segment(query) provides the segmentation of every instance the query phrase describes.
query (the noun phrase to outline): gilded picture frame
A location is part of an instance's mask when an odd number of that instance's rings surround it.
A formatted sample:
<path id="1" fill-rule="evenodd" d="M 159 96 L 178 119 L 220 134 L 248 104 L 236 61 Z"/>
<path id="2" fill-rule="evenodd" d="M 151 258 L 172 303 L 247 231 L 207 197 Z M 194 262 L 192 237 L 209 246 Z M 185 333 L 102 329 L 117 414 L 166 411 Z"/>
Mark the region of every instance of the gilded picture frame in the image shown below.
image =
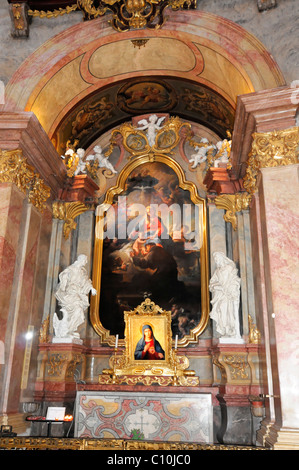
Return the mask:
<path id="1" fill-rule="evenodd" d="M 164 311 L 149 313 L 144 311 L 139 314 L 135 311 L 125 312 L 125 340 L 126 360 L 125 367 L 129 370 L 131 369 L 135 374 L 146 375 L 158 375 L 167 373 L 167 369 L 171 368 L 170 362 L 172 341 L 170 312 Z M 150 335 L 155 345 L 155 352 L 148 356 L 148 350 L 144 355 L 141 351 L 143 347 L 144 336 L 146 331 L 151 331 Z M 141 305 L 156 305 L 147 298 Z"/>
<path id="2" fill-rule="evenodd" d="M 205 199 L 199 196 L 195 183 L 186 180 L 184 171 L 177 161 L 168 155 L 155 153 L 139 156 L 128 162 L 119 175 L 117 181 L 116 185 L 107 190 L 105 199 L 101 207 L 111 207 L 114 203 L 116 198 L 124 194 L 128 178 L 135 170 L 138 171 L 145 164 L 159 163 L 164 165 L 177 176 L 178 184 L 180 189 L 188 193 L 193 204 L 199 207 L 200 213 L 199 230 L 201 234 L 201 246 L 198 254 L 200 262 L 200 283 L 199 287 L 201 299 L 200 312 L 200 317 L 195 325 L 184 336 L 179 338 L 178 346 L 183 347 L 195 342 L 205 329 L 208 323 L 209 317 L 208 259 L 207 236 L 206 207 L 206 203 Z M 119 345 L 124 346 L 124 336 L 118 331 L 112 331 L 103 324 L 103 315 L 101 299 L 103 293 L 102 289 L 104 241 L 101 235 L 104 231 L 104 227 L 105 211 L 96 214 L 96 233 L 94 246 L 93 273 L 92 277 L 93 285 L 97 291 L 97 295 L 91 298 L 90 311 L 90 318 L 93 328 L 100 337 L 102 344 L 106 344 L 114 347 L 116 339 L 116 334 L 120 335 Z M 174 327 L 172 330 L 172 340 L 174 344 L 175 332 Z M 152 300 L 160 305 L 156 298 L 152 297 Z M 108 309 L 106 314 L 111 316 L 111 311 Z M 124 333 L 125 323 L 123 316 L 123 331 Z M 136 300 L 136 306 L 141 302 Z M 170 310 L 163 306 L 163 310 Z M 108 296 L 113 298 L 113 293 Z"/>

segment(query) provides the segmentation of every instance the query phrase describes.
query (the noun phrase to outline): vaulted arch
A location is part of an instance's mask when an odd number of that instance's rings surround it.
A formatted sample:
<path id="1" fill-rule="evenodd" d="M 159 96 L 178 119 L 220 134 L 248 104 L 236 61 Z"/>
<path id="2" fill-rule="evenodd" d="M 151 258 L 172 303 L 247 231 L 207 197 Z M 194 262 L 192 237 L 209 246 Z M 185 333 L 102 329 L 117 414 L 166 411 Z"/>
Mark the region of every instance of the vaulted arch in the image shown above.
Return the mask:
<path id="1" fill-rule="evenodd" d="M 283 85 L 284 79 L 277 65 L 265 48 L 257 39 L 241 27 L 219 16 L 199 11 L 169 12 L 169 19 L 161 30 L 146 30 L 118 33 L 108 26 L 104 18 L 78 24 L 64 31 L 48 41 L 28 58 L 11 79 L 6 90 L 6 109 L 31 111 L 36 115 L 58 151 L 62 152 L 67 141 L 79 138 L 80 144 L 86 147 L 102 133 L 137 114 L 165 111 L 202 124 L 222 136 L 233 127 L 237 96 Z M 139 101 L 127 103 L 133 92 L 139 93 Z M 140 97 L 142 83 L 146 96 L 144 104 Z M 145 45 L 140 46 L 138 40 L 146 40 Z M 156 97 L 150 96 L 150 90 L 154 90 Z"/>

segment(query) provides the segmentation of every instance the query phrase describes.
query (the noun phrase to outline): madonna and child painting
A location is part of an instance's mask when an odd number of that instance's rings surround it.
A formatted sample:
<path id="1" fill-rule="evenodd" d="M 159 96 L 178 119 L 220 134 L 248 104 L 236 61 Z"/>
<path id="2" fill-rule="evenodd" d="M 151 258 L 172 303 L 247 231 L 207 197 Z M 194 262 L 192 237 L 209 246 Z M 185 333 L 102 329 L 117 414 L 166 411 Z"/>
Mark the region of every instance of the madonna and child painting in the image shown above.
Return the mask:
<path id="1" fill-rule="evenodd" d="M 174 169 L 161 162 L 149 162 L 138 166 L 127 177 L 124 189 L 115 196 L 106 217 L 106 235 L 103 239 L 103 246 L 101 264 L 101 277 L 99 311 L 100 320 L 104 328 L 110 331 L 112 335 L 118 334 L 123 337 L 125 328 L 123 312 L 133 310 L 144 299 L 145 293 L 149 293 L 152 300 L 165 310 L 171 311 L 171 326 L 173 338 L 177 335 L 180 340 L 197 326 L 201 318 L 201 266 L 200 255 L 202 228 L 202 207 L 192 201 L 190 191 L 180 188 L 179 179 Z M 150 356 L 152 347 L 148 346 L 144 353 L 144 345 L 142 351 L 138 350 L 138 354 Z M 164 354 L 154 337 L 155 354 Z M 140 347 L 145 340 L 143 336 Z"/>

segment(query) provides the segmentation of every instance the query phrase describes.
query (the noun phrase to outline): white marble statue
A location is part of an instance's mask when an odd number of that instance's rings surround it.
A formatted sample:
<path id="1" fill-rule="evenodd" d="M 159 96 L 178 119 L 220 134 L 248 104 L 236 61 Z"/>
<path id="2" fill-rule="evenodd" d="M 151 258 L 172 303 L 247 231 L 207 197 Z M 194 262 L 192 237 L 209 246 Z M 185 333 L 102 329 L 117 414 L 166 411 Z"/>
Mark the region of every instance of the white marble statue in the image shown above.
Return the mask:
<path id="1" fill-rule="evenodd" d="M 76 169 L 74 173 L 74 175 L 82 174 L 86 173 L 86 163 L 83 159 L 85 154 L 85 150 L 81 148 L 80 148 L 76 151 L 78 159 L 78 160 Z"/>
<path id="2" fill-rule="evenodd" d="M 215 146 L 213 145 L 207 145 L 208 143 L 208 139 L 204 138 L 203 137 L 200 141 L 200 142 L 205 145 L 198 147 L 200 146 L 195 146 L 195 153 L 191 155 L 189 162 L 194 164 L 190 168 L 194 168 L 198 165 L 206 161 L 208 151 L 215 148 Z"/>
<path id="3" fill-rule="evenodd" d="M 93 288 L 91 280 L 88 277 L 85 267 L 88 258 L 84 255 L 79 255 L 75 262 L 59 274 L 59 283 L 56 291 L 55 296 L 58 301 L 63 316 L 60 320 L 55 312 L 53 318 L 54 335 L 53 342 L 68 342 L 74 340 L 82 343 L 79 333 L 77 331 L 78 327 L 84 322 L 85 317 L 85 313 L 89 306 L 88 294 L 96 295 L 97 291 Z"/>
<path id="4" fill-rule="evenodd" d="M 211 302 L 212 306 L 212 311 L 210 312 L 210 316 L 216 323 L 216 330 L 222 337 L 240 340 L 239 308 L 240 296 L 240 284 L 241 280 L 238 276 L 236 267 L 234 262 L 225 256 L 225 254 L 221 252 L 214 252 L 213 255 L 215 261 L 216 267 L 215 271 L 210 281 L 209 288 L 212 294 L 212 298 Z"/>
<path id="5" fill-rule="evenodd" d="M 227 165 L 229 162 L 230 153 L 231 149 L 231 140 L 224 139 L 223 141 L 220 141 L 216 143 L 216 149 L 217 151 L 214 162 L 214 167 L 218 167 L 219 163 L 223 163 Z"/>
<path id="6" fill-rule="evenodd" d="M 66 164 L 69 169 L 68 172 L 69 172 L 69 176 L 77 175 L 81 173 L 86 173 L 86 163 L 83 159 L 85 154 L 85 150 L 81 148 L 80 148 L 75 151 L 72 149 L 68 149 L 65 153 L 65 155 L 61 155 L 61 157 L 64 161 L 67 157 L 67 162 Z"/>
<path id="7" fill-rule="evenodd" d="M 87 156 L 86 161 L 90 161 L 97 162 L 99 168 L 103 168 L 104 167 L 111 171 L 112 173 L 116 174 L 117 172 L 114 168 L 110 161 L 108 159 L 103 153 L 103 151 L 100 145 L 96 145 L 93 149 L 94 153 Z"/>
<path id="8" fill-rule="evenodd" d="M 160 126 L 162 122 L 165 118 L 165 116 L 162 117 L 158 119 L 158 117 L 154 114 L 150 115 L 148 121 L 145 119 L 138 121 L 138 125 L 140 125 L 143 127 L 138 127 L 138 130 L 147 130 L 146 134 L 148 141 L 149 145 L 152 147 L 155 143 L 156 134 L 158 130 L 162 129 L 163 126 Z"/>

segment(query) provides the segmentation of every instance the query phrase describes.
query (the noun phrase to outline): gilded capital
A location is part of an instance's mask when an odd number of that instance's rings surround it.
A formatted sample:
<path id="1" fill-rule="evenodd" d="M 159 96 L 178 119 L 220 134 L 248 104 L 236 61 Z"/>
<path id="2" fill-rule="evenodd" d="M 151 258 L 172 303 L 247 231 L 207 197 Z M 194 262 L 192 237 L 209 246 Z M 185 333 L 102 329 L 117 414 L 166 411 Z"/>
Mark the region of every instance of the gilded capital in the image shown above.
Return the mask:
<path id="1" fill-rule="evenodd" d="M 67 240 L 72 230 L 76 228 L 77 224 L 74 219 L 78 216 L 89 209 L 86 205 L 79 201 L 73 202 L 69 202 L 55 201 L 52 206 L 52 211 L 53 217 L 60 220 L 64 220 L 64 226 L 63 231 L 65 240 L 66 238 Z"/>
<path id="2" fill-rule="evenodd" d="M 27 161 L 23 154 L 21 149 L 6 151 L 0 149 L 0 183 L 6 183 L 4 182 L 14 183 L 22 192 L 28 196 L 28 201 L 36 207 L 41 212 L 45 209 L 47 200 L 50 196 L 50 189 L 35 171 L 33 167 L 27 163 Z"/>
<path id="3" fill-rule="evenodd" d="M 261 168 L 282 166 L 299 163 L 299 127 L 294 127 L 285 130 L 262 133 L 254 133 L 251 151 L 248 158 L 246 173 L 244 179 L 244 188 L 252 195 L 256 190 L 256 181 L 258 173 Z"/>
<path id="4" fill-rule="evenodd" d="M 214 200 L 217 209 L 223 209 L 226 211 L 223 217 L 225 221 L 231 223 L 234 230 L 238 229 L 237 228 L 237 218 L 236 213 L 242 210 L 248 209 L 251 201 L 251 195 L 245 192 L 233 194 L 225 194 L 217 196 Z"/>

